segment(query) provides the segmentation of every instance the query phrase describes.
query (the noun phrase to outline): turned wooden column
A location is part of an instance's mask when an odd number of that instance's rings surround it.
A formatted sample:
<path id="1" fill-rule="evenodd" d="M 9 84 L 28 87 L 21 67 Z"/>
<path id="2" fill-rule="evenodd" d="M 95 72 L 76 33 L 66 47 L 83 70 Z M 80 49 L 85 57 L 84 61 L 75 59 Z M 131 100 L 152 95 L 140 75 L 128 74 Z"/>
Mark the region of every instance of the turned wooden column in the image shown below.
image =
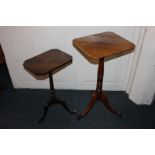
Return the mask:
<path id="1" fill-rule="evenodd" d="M 97 78 L 96 92 L 98 94 L 102 93 L 102 85 L 103 81 L 104 69 L 104 58 L 100 58 L 102 59 L 99 59 L 98 71 Z"/>

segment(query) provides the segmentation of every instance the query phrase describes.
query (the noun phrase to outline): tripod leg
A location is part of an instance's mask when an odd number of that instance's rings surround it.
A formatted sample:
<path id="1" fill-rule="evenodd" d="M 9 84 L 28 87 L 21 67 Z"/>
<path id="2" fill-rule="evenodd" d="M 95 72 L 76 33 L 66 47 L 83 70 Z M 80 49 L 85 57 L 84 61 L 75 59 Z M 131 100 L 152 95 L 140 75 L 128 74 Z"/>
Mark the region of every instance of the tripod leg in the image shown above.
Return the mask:
<path id="1" fill-rule="evenodd" d="M 47 114 L 48 109 L 51 105 L 55 104 L 50 101 L 48 101 L 44 106 L 44 110 L 43 115 L 39 121 L 37 122 L 40 123 L 45 119 L 45 118 Z"/>
<path id="2" fill-rule="evenodd" d="M 78 112 L 74 110 L 73 110 L 68 107 L 66 103 L 60 100 L 58 100 L 58 103 L 62 105 L 69 113 L 74 114 Z"/>
<path id="3" fill-rule="evenodd" d="M 97 96 L 98 95 L 94 94 L 89 102 L 87 107 L 86 108 L 83 112 L 79 114 L 77 118 L 80 119 L 86 115 L 92 108 L 97 100 Z"/>
<path id="4" fill-rule="evenodd" d="M 115 112 L 117 111 L 113 108 L 108 100 L 106 95 L 102 93 L 100 97 L 100 99 L 107 108 L 108 110 L 112 112 L 112 113 L 116 115 L 121 116 L 121 113 Z"/>

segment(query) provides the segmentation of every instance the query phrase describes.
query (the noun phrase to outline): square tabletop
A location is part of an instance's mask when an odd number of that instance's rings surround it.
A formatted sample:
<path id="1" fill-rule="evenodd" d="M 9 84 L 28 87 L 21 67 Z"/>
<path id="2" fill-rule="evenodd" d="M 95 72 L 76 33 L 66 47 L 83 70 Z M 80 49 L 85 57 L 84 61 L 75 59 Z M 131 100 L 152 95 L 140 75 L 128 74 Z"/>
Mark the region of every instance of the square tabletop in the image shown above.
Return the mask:
<path id="1" fill-rule="evenodd" d="M 72 56 L 68 55 L 67 53 L 63 52 L 58 49 L 52 49 L 48 51 L 36 56 L 29 59 L 25 61 L 23 65 L 24 65 L 25 68 L 33 73 L 33 74 L 38 75 L 45 75 L 49 73 L 51 71 L 58 69 L 58 68 L 63 66 L 64 65 L 69 63 L 72 62 Z"/>
<path id="2" fill-rule="evenodd" d="M 131 42 L 122 37 L 115 33 L 111 32 L 105 32 L 97 34 L 96 34 L 83 37 L 77 38 L 73 40 L 73 44 L 77 49 L 85 54 L 91 58 L 93 58 L 97 59 L 116 54 L 124 52 L 129 51 L 135 48 L 135 45 Z"/>

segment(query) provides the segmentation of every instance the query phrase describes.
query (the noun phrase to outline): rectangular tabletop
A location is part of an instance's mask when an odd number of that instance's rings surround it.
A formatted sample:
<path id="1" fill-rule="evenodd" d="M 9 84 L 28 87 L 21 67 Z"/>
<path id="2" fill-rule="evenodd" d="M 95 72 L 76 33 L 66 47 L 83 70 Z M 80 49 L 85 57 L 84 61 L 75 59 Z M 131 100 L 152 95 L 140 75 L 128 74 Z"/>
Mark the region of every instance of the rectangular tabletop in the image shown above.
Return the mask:
<path id="1" fill-rule="evenodd" d="M 135 45 L 131 42 L 116 34 L 117 33 L 109 32 L 105 32 L 97 34 L 96 34 L 83 37 L 77 38 L 73 40 L 73 44 L 77 49 L 85 54 L 90 57 L 93 58 L 97 59 L 116 54 L 124 52 L 129 51 L 135 48 Z"/>
<path id="2" fill-rule="evenodd" d="M 67 53 L 63 52 L 58 49 L 52 49 L 48 51 L 36 56 L 25 61 L 23 65 L 24 65 L 24 67 L 33 73 L 37 75 L 44 75 L 66 64 L 71 62 L 72 60 L 72 56 L 68 55 Z"/>

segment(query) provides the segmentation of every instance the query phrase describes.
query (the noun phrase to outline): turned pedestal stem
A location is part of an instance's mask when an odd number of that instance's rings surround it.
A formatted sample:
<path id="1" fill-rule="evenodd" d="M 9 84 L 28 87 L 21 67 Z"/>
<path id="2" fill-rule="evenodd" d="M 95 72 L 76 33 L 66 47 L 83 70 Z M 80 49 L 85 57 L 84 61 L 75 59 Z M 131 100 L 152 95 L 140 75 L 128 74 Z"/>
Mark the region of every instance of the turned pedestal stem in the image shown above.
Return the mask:
<path id="1" fill-rule="evenodd" d="M 98 72 L 97 79 L 96 92 L 98 94 L 102 93 L 102 85 L 103 81 L 104 67 L 104 58 L 100 58 L 102 59 L 99 59 Z"/>

